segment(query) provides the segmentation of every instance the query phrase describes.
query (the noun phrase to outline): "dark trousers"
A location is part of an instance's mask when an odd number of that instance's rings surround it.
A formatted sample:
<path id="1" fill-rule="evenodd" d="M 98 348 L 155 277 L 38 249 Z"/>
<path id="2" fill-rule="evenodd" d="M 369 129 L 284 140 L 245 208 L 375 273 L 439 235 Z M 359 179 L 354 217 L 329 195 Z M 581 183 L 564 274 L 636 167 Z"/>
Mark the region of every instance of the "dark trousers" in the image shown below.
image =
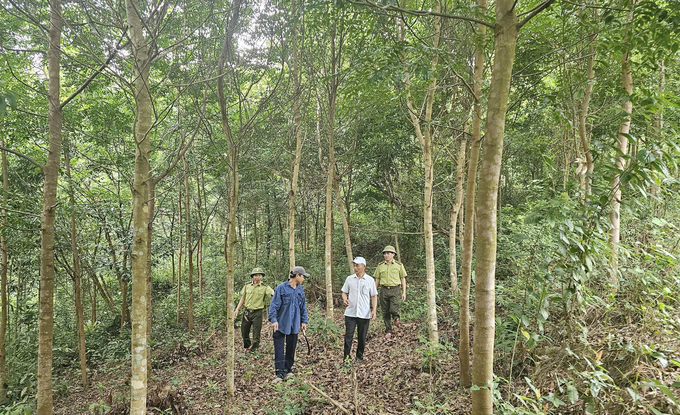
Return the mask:
<path id="1" fill-rule="evenodd" d="M 246 349 L 252 346 L 252 350 L 256 350 L 259 346 L 263 317 L 263 309 L 244 311 L 241 326 L 241 330 L 244 346 Z M 250 340 L 250 333 L 252 327 L 253 341 Z"/>
<path id="2" fill-rule="evenodd" d="M 296 347 L 298 336 L 298 334 L 294 334 L 286 335 L 277 330 L 277 331 L 273 333 L 275 360 L 275 372 L 277 376 L 283 378 L 286 374 L 291 372 L 294 361 Z M 284 352 L 284 341 L 285 343 L 285 355 Z"/>
<path id="3" fill-rule="evenodd" d="M 382 285 L 380 288 L 379 298 L 382 310 L 386 330 L 387 334 L 392 332 L 392 319 L 399 319 L 399 306 L 401 302 L 401 285 L 388 288 Z"/>
<path id="4" fill-rule="evenodd" d="M 365 319 L 345 316 L 346 332 L 344 342 L 344 360 L 350 356 L 355 329 L 357 329 L 358 341 L 358 345 L 356 355 L 357 360 L 363 360 L 363 356 L 366 342 L 370 319 Z"/>

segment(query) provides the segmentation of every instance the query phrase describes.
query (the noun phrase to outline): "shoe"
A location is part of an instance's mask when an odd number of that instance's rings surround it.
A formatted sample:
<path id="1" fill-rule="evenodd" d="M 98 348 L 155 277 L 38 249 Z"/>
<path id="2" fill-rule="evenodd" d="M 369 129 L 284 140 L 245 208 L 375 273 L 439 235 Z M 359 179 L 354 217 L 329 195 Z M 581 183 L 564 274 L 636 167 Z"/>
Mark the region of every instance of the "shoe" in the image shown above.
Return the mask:
<path id="1" fill-rule="evenodd" d="M 244 354 L 248 354 L 251 350 L 251 348 L 245 348 L 244 350 Z"/>
<path id="2" fill-rule="evenodd" d="M 390 332 L 386 333 L 385 338 L 385 340 L 391 340 L 392 338 L 392 333 L 388 333 Z"/>
<path id="3" fill-rule="evenodd" d="M 276 376 L 272 381 L 271 383 L 273 384 L 277 384 L 283 382 L 284 379 L 278 376 Z"/>
<path id="4" fill-rule="evenodd" d="M 284 379 L 285 381 L 289 381 L 289 380 L 294 378 L 294 374 L 292 372 L 288 372 L 285 376 Z"/>
<path id="5" fill-rule="evenodd" d="M 400 319 L 398 318 L 393 321 L 393 325 L 396 327 L 399 327 L 400 323 Z"/>
<path id="6" fill-rule="evenodd" d="M 363 358 L 361 358 L 357 357 L 355 360 L 356 363 L 360 363 L 363 362 Z"/>

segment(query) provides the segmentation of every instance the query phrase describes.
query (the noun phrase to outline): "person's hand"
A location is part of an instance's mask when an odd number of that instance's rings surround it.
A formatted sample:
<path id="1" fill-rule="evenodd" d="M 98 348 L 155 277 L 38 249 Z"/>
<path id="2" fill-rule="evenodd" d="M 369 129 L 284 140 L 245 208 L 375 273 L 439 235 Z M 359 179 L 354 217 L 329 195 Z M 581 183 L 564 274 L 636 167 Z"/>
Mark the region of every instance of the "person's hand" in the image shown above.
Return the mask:
<path id="1" fill-rule="evenodd" d="M 307 326 L 307 323 L 301 323 L 300 328 L 303 331 L 305 331 Z"/>
<path id="2" fill-rule="evenodd" d="M 403 292 L 401 297 L 402 301 L 405 301 L 406 297 L 406 293 L 404 292 Z"/>
<path id="3" fill-rule="evenodd" d="M 371 314 L 371 318 L 372 320 L 376 320 L 377 316 L 377 311 L 375 310 L 373 310 Z"/>
<path id="4" fill-rule="evenodd" d="M 349 306 L 349 302 L 347 298 L 343 298 L 343 302 L 345 306 Z"/>
<path id="5" fill-rule="evenodd" d="M 278 322 L 274 322 L 273 324 L 272 322 L 272 326 L 273 332 L 279 331 L 278 330 Z"/>
<path id="6" fill-rule="evenodd" d="M 238 310 L 235 310 L 233 316 L 234 319 L 236 319 L 238 315 Z"/>

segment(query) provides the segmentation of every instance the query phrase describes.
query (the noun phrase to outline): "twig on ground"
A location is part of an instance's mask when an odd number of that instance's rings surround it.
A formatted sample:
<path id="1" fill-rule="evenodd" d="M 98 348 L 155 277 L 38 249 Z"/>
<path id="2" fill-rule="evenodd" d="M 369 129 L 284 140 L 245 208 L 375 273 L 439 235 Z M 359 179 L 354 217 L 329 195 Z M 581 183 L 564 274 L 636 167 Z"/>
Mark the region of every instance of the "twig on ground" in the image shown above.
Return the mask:
<path id="1" fill-rule="evenodd" d="M 332 398 L 324 392 L 312 384 L 307 381 L 303 381 L 303 383 L 309 386 L 314 390 L 325 398 L 334 405 L 340 409 L 344 413 L 348 415 L 350 415 L 350 411 L 348 410 L 338 402 Z"/>

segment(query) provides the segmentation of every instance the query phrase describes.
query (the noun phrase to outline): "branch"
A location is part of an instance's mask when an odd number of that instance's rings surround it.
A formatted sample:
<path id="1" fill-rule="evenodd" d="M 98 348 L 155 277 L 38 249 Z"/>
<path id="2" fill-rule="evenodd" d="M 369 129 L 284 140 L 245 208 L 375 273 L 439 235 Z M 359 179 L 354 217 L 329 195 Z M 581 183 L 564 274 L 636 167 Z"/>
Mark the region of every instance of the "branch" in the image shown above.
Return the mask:
<path id="1" fill-rule="evenodd" d="M 44 166 L 40 164 L 28 156 L 10 149 L 3 146 L 0 146 L 0 150 L 6 151 L 22 158 L 30 162 L 40 169 L 42 172 L 42 170 Z"/>
<path id="2" fill-rule="evenodd" d="M 518 30 L 522 28 L 525 24 L 539 13 L 547 8 L 553 3 L 556 1 L 554 0 L 546 0 L 542 3 L 541 3 L 533 9 L 529 11 L 529 15 L 521 21 L 518 25 Z"/>
<path id="3" fill-rule="evenodd" d="M 349 0 L 350 3 L 359 6 L 366 6 L 379 9 L 386 11 L 390 11 L 414 15 L 417 16 L 435 16 L 478 23 L 488 27 L 494 30 L 494 24 L 481 20 L 466 16 L 453 15 L 449 14 L 422 10 L 405 9 L 400 7 L 389 5 L 384 5 L 384 6 L 374 3 L 369 0 L 363 1 Z"/>
<path id="4" fill-rule="evenodd" d="M 305 381 L 301 382 L 309 386 L 315 391 L 321 395 L 338 408 L 344 413 L 348 415 L 350 414 L 350 411 L 348 410 L 337 401 L 332 398 L 327 394 L 312 384 L 307 381 Z"/>
<path id="5" fill-rule="evenodd" d="M 60 104 L 59 109 L 63 109 L 69 102 L 75 98 L 93 81 L 95 77 L 101 73 L 109 64 L 116 55 L 120 47 L 123 38 L 121 38 L 115 48 L 111 53 L 108 58 L 81 86 L 62 103 Z M 123 47 L 127 45 L 127 41 L 126 43 Z"/>

